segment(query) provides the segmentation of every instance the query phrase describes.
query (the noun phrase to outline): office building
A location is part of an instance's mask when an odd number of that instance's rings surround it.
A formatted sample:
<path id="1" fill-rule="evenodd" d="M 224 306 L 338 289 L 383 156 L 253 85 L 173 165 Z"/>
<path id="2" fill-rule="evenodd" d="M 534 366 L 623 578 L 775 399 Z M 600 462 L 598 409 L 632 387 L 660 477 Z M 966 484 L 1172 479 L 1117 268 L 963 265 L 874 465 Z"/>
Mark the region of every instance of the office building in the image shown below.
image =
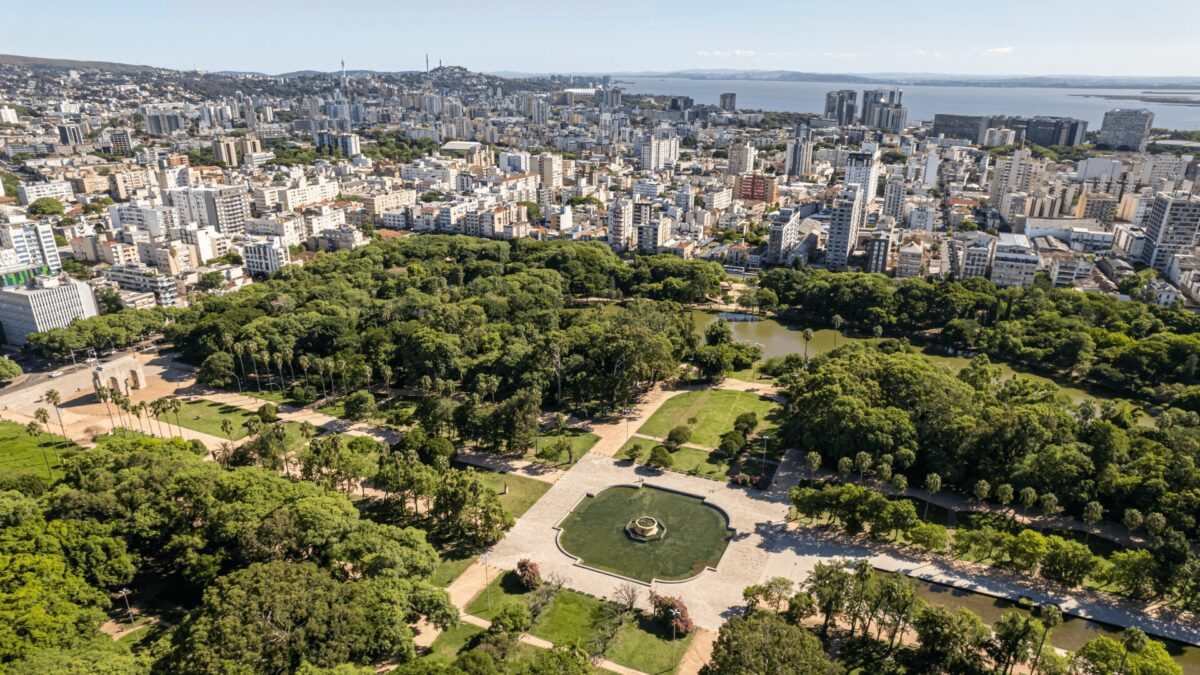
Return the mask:
<path id="1" fill-rule="evenodd" d="M 894 218 L 898 222 L 902 222 L 905 218 L 905 205 L 907 190 L 904 181 L 898 178 L 888 180 L 885 185 L 881 215 Z"/>
<path id="2" fill-rule="evenodd" d="M 982 144 L 989 125 L 989 119 L 984 116 L 945 114 L 935 114 L 933 127 L 930 133 L 933 138 L 941 137 L 963 139 Z"/>
<path id="3" fill-rule="evenodd" d="M 792 252 L 801 240 L 801 223 L 803 219 L 801 210 L 797 208 L 784 208 L 776 212 L 771 223 L 768 236 L 767 262 L 778 265 L 787 263 Z"/>
<path id="4" fill-rule="evenodd" d="M 857 120 L 857 92 L 853 90 L 838 90 L 827 92 L 825 102 L 824 117 L 835 120 L 839 126 L 851 125 Z"/>
<path id="5" fill-rule="evenodd" d="M 560 189 L 563 185 L 563 163 L 561 155 L 550 153 L 544 153 L 536 157 L 537 169 L 541 185 L 546 188 L 555 189 Z"/>
<path id="6" fill-rule="evenodd" d="M 1179 192 L 1171 194 L 1156 194 L 1152 206 L 1144 222 L 1146 241 L 1142 251 L 1142 259 L 1149 266 L 1165 274 L 1174 255 L 1192 255 L 1200 228 L 1200 196 Z"/>
<path id="7" fill-rule="evenodd" d="M 894 238 L 892 230 L 884 229 L 872 234 L 866 245 L 867 257 L 865 272 L 883 274 L 888 272 L 890 267 L 891 251 Z"/>
<path id="8" fill-rule="evenodd" d="M 802 137 L 794 138 L 787 143 L 786 152 L 785 172 L 787 176 L 807 176 L 812 173 L 812 166 L 814 145 L 807 137 L 807 133 Z"/>
<path id="9" fill-rule="evenodd" d="M 778 200 L 778 188 L 777 179 L 774 175 L 754 174 L 742 174 L 737 176 L 735 180 L 734 197 L 741 200 L 756 201 L 761 201 L 770 206 L 776 204 Z"/>
<path id="10" fill-rule="evenodd" d="M 37 277 L 30 285 L 0 288 L 0 321 L 7 343 L 16 346 L 25 346 L 29 334 L 43 332 L 51 329 L 68 327 L 76 320 L 90 318 L 99 315 L 92 290 L 88 284 L 65 275 L 52 277 Z"/>
<path id="11" fill-rule="evenodd" d="M 880 161 L 880 154 L 878 150 L 868 152 L 852 152 L 848 154 L 845 172 L 845 183 L 847 187 L 856 185 L 861 188 L 860 194 L 863 208 L 877 196 Z"/>
<path id="12" fill-rule="evenodd" d="M 158 306 L 182 306 L 178 283 L 173 277 L 157 268 L 138 262 L 127 262 L 122 264 L 115 265 L 103 272 L 105 279 L 123 290 L 139 293 L 153 293 Z"/>
<path id="13" fill-rule="evenodd" d="M 736 111 L 737 106 L 736 101 L 736 93 L 721 93 L 719 99 L 719 107 L 723 110 L 731 112 Z"/>
<path id="14" fill-rule="evenodd" d="M 1132 150 L 1141 151 L 1145 150 L 1153 124 L 1154 115 L 1151 111 L 1143 109 L 1115 109 L 1105 113 L 1097 144 L 1120 150 Z"/>
<path id="15" fill-rule="evenodd" d="M 57 126 L 57 130 L 60 142 L 65 145 L 73 145 L 82 144 L 84 140 L 84 134 L 82 128 L 77 124 L 61 124 Z"/>
<path id="16" fill-rule="evenodd" d="M 860 189 L 855 186 L 847 186 L 834 201 L 830 210 L 825 263 L 828 269 L 838 271 L 846 269 L 855 246 L 861 221 L 862 199 Z"/>
<path id="17" fill-rule="evenodd" d="M 361 141 L 357 134 L 332 131 L 318 131 L 314 136 L 314 142 L 317 148 L 327 147 L 339 152 L 345 157 L 350 158 L 361 155 Z"/>
<path id="18" fill-rule="evenodd" d="M 112 153 L 118 155 L 126 156 L 132 154 L 134 144 L 131 132 L 127 130 L 113 130 L 109 135 Z"/>
<path id="19" fill-rule="evenodd" d="M 245 187 L 241 185 L 223 186 L 189 187 L 169 191 L 168 195 L 172 206 L 177 208 L 184 222 L 214 226 L 222 235 L 231 236 L 244 233 L 245 224 L 250 215 L 250 202 Z"/>

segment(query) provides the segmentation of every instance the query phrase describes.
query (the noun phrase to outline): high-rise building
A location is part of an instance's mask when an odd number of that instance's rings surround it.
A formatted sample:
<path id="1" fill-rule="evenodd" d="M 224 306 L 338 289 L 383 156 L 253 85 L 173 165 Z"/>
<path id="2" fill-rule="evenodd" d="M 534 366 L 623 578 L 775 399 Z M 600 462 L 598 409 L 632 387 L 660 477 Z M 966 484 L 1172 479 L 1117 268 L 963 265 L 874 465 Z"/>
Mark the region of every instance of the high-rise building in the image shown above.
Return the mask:
<path id="1" fill-rule="evenodd" d="M 856 185 L 861 187 L 860 195 L 864 209 L 868 203 L 877 196 L 880 164 L 880 154 L 878 150 L 868 152 L 862 151 L 849 153 L 845 171 L 845 182 L 847 186 Z"/>
<path id="2" fill-rule="evenodd" d="M 619 108 L 622 104 L 622 91 L 619 87 L 613 86 L 609 86 L 602 89 L 600 97 L 602 107 L 609 108 Z"/>
<path id="3" fill-rule="evenodd" d="M 989 191 L 989 199 L 993 205 L 999 204 L 1005 194 L 1013 192 L 1029 192 L 1034 190 L 1041 181 L 1044 171 L 1045 164 L 1043 160 L 1033 159 L 1029 150 L 1025 149 L 1018 149 L 1011 156 L 998 158 L 992 171 L 992 179 Z"/>
<path id="4" fill-rule="evenodd" d="M 786 150 L 785 172 L 787 176 L 806 176 L 811 174 L 814 147 L 812 141 L 807 138 L 807 133 L 804 137 L 797 137 L 788 142 Z"/>
<path id="5" fill-rule="evenodd" d="M 560 189 L 563 185 L 563 164 L 561 155 L 550 153 L 544 153 L 536 157 L 537 165 L 537 169 L 541 183 L 544 187 L 552 189 Z"/>
<path id="6" fill-rule="evenodd" d="M 847 186 L 834 201 L 830 210 L 825 263 L 828 269 L 838 271 L 846 269 L 851 255 L 857 242 L 858 231 L 861 223 L 862 197 L 860 189 L 856 186 Z"/>
<path id="7" fill-rule="evenodd" d="M 728 167 L 729 173 L 736 175 L 753 171 L 757 155 L 757 151 L 752 145 L 738 143 L 731 146 L 728 151 Z"/>
<path id="8" fill-rule="evenodd" d="M 246 188 L 242 185 L 230 186 L 190 187 L 172 190 L 167 193 L 172 206 L 176 207 L 185 222 L 214 226 L 218 232 L 227 236 L 244 233 L 246 222 L 250 215 L 250 203 Z"/>
<path id="9" fill-rule="evenodd" d="M 223 163 L 228 167 L 234 167 L 238 166 L 237 140 L 231 137 L 220 137 L 212 141 L 212 147 L 215 160 Z"/>
<path id="10" fill-rule="evenodd" d="M 638 155 L 642 169 L 648 171 L 659 171 L 668 166 L 673 166 L 679 158 L 679 138 L 673 134 L 657 132 L 643 138 L 638 147 Z"/>
<path id="11" fill-rule="evenodd" d="M 1144 151 L 1152 128 L 1154 115 L 1151 111 L 1144 109 L 1115 109 L 1105 113 L 1098 140 L 1098 144 L 1107 146 L 1114 149 L 1120 149 Z"/>
<path id="12" fill-rule="evenodd" d="M 856 90 L 837 90 L 826 93 L 824 116 L 834 120 L 841 126 L 853 124 L 856 120 L 857 109 L 856 104 L 857 94 Z"/>
<path id="13" fill-rule="evenodd" d="M 361 154 L 361 142 L 358 134 L 327 131 L 321 131 L 314 134 L 315 145 L 319 148 L 324 147 L 330 147 L 341 152 L 344 157 L 354 157 Z"/>
<path id="14" fill-rule="evenodd" d="M 1041 260 L 1025 234 L 1001 233 L 991 261 L 991 281 L 998 286 L 1005 287 L 1013 286 L 1024 287 L 1032 286 Z"/>
<path id="15" fill-rule="evenodd" d="M 903 91 L 894 89 L 888 90 L 880 89 L 876 90 L 864 90 L 860 118 L 863 125 L 875 128 L 883 128 L 893 131 L 899 131 L 906 123 L 907 112 L 902 106 Z"/>
<path id="16" fill-rule="evenodd" d="M 884 229 L 875 232 L 866 243 L 867 259 L 865 271 L 869 273 L 886 273 L 890 265 L 891 251 L 894 239 L 893 231 L 889 229 Z"/>
<path id="17" fill-rule="evenodd" d="M 733 112 L 731 111 L 736 111 L 737 106 L 736 103 L 736 93 L 720 93 L 719 106 L 722 110 Z"/>
<path id="18" fill-rule="evenodd" d="M 775 214 L 770 227 L 768 241 L 767 261 L 774 264 L 785 264 L 794 248 L 801 242 L 801 230 L 800 226 L 803 219 L 801 209 L 789 208 L 782 208 Z"/>
<path id="19" fill-rule="evenodd" d="M 73 145 L 82 144 L 84 139 L 83 131 L 79 124 L 72 124 L 69 123 L 57 125 L 57 129 L 60 141 L 63 145 Z"/>
<path id="20" fill-rule="evenodd" d="M 1159 193 L 1155 196 L 1153 204 L 1144 222 L 1147 240 L 1142 252 L 1143 261 L 1149 266 L 1161 272 L 1166 272 L 1174 255 L 1184 255 L 1191 254 L 1196 243 L 1198 230 L 1200 230 L 1200 197 L 1181 192 L 1170 194 Z"/>
<path id="21" fill-rule="evenodd" d="M 26 222 L 4 225 L 0 225 L 0 248 L 12 250 L 21 267 L 29 269 L 45 268 L 55 274 L 61 271 L 62 265 L 57 245 L 55 241 L 52 228 L 49 224 Z"/>
<path id="22" fill-rule="evenodd" d="M 127 130 L 113 130 L 109 135 L 113 154 L 122 155 L 131 155 L 134 146 L 131 132 Z"/>
<path id="23" fill-rule="evenodd" d="M 904 181 L 898 178 L 895 178 L 888 181 L 885 185 L 881 215 L 894 218 L 898 222 L 902 222 L 905 218 L 904 210 L 906 194 L 907 190 Z"/>
<path id="24" fill-rule="evenodd" d="M 633 218 L 633 203 L 626 199 L 619 199 L 611 204 L 608 209 L 607 222 L 608 230 L 607 235 L 608 243 L 614 250 L 625 251 L 635 246 L 636 240 Z"/>
<path id="25" fill-rule="evenodd" d="M 765 175 L 760 173 L 752 174 L 739 174 L 735 180 L 734 197 L 741 200 L 754 201 L 761 201 L 773 206 L 778 200 L 778 186 L 776 177 L 772 175 Z"/>

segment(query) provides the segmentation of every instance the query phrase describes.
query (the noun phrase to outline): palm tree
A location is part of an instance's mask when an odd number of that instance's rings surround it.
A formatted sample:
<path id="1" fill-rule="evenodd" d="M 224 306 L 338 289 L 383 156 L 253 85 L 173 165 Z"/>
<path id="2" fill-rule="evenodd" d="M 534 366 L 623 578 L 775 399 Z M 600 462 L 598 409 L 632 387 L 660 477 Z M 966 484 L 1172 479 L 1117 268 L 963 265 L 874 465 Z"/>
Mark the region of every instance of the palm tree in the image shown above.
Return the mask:
<path id="1" fill-rule="evenodd" d="M 158 416 L 161 414 L 161 399 L 156 399 L 147 403 L 148 411 L 148 418 L 147 423 L 153 434 L 154 432 L 154 423 L 158 422 L 158 431 L 157 435 L 161 437 L 165 437 L 162 431 L 162 423 Z"/>
<path id="2" fill-rule="evenodd" d="M 243 425 L 250 436 L 257 436 L 262 429 L 262 422 L 256 417 L 251 417 L 244 422 Z"/>
<path id="3" fill-rule="evenodd" d="M 343 396 L 348 396 L 348 386 L 346 374 L 346 367 L 347 365 L 345 360 L 339 358 L 336 362 L 336 367 L 339 373 L 341 374 L 343 382 Z"/>
<path id="4" fill-rule="evenodd" d="M 143 416 L 146 416 L 148 407 L 146 402 L 142 401 L 133 406 L 133 410 L 138 419 L 139 429 L 142 429 L 142 432 L 148 435 L 154 434 L 148 419 L 143 427 Z"/>
<path id="5" fill-rule="evenodd" d="M 247 350 L 251 359 L 254 370 L 255 378 L 258 392 L 262 393 L 261 379 L 259 375 L 257 363 L 258 352 L 253 346 L 249 346 Z"/>
<path id="6" fill-rule="evenodd" d="M 233 344 L 233 352 L 238 358 L 242 378 L 246 377 L 246 369 L 245 371 L 243 356 L 247 347 L 244 343 L 238 342 Z"/>
<path id="7" fill-rule="evenodd" d="M 168 409 L 174 414 L 176 422 L 176 426 L 179 431 L 179 435 L 183 437 L 182 427 L 180 423 L 179 414 L 182 407 L 182 403 L 177 397 L 170 397 L 168 400 Z"/>
<path id="8" fill-rule="evenodd" d="M 1120 665 L 1116 672 L 1120 674 L 1124 675 L 1127 660 L 1130 653 L 1140 653 L 1147 645 L 1149 641 L 1145 633 L 1138 629 L 1133 627 L 1128 627 L 1122 633 L 1122 644 L 1124 651 Z"/>
<path id="9" fill-rule="evenodd" d="M 838 314 L 835 314 L 832 318 L 832 322 L 835 330 L 834 341 L 835 350 L 837 346 L 837 339 L 840 333 L 841 328 L 844 323 L 844 319 Z"/>
<path id="10" fill-rule="evenodd" d="M 807 362 L 807 353 L 809 342 L 814 338 L 814 331 L 810 328 L 805 328 L 802 332 L 802 337 L 805 345 L 804 350 L 804 357 Z"/>
<path id="11" fill-rule="evenodd" d="M 275 352 L 272 357 L 274 363 L 279 374 L 279 388 L 281 393 L 283 391 L 285 378 L 283 371 L 284 356 L 279 352 Z"/>
<path id="12" fill-rule="evenodd" d="M 294 352 L 291 346 L 284 346 L 280 348 L 280 353 L 284 361 L 288 366 L 289 373 L 291 376 L 291 381 L 295 381 L 295 377 L 293 361 Z"/>
<path id="13" fill-rule="evenodd" d="M 222 432 L 226 435 L 230 442 L 232 442 L 232 438 L 233 424 L 231 420 L 227 418 L 222 418 L 220 425 Z"/>
<path id="14" fill-rule="evenodd" d="M 44 447 L 39 440 L 42 430 L 37 421 L 30 421 L 25 428 L 26 433 L 37 442 L 38 446 L 42 453 L 47 472 L 48 477 L 52 477 L 52 469 L 50 464 Z M 40 407 L 37 412 L 45 412 Z"/>
<path id="15" fill-rule="evenodd" d="M 1038 616 L 1043 626 L 1043 632 L 1031 666 L 1030 671 L 1036 673 L 1042 652 L 1049 632 L 1062 623 L 1062 614 L 1058 607 L 1051 604 L 1039 606 Z"/>
<path id="16" fill-rule="evenodd" d="M 61 432 L 63 437 L 67 438 L 65 427 L 62 421 L 60 408 L 61 400 L 61 396 L 58 391 L 54 389 L 50 389 L 45 394 L 45 398 L 47 402 L 54 406 Z"/>
<path id="17" fill-rule="evenodd" d="M 298 357 L 299 366 L 300 365 L 304 374 L 305 385 L 309 384 L 308 383 L 308 378 L 309 372 L 310 360 L 307 354 L 303 354 Z"/>
<path id="18" fill-rule="evenodd" d="M 49 414 L 44 408 L 38 407 L 33 416 L 35 420 L 43 426 L 45 432 L 48 432 L 49 426 Z"/>
<path id="19" fill-rule="evenodd" d="M 100 386 L 96 388 L 96 394 L 98 399 L 105 404 L 107 413 L 110 418 L 110 429 L 115 431 L 117 425 L 113 417 L 110 404 L 111 396 L 110 392 L 106 387 Z"/>
<path id="20" fill-rule="evenodd" d="M 336 363 L 334 359 L 330 357 L 324 358 L 324 366 L 325 372 L 329 374 L 329 390 L 331 395 L 335 397 L 337 396 L 336 387 L 336 382 L 334 377 L 336 370 Z"/>

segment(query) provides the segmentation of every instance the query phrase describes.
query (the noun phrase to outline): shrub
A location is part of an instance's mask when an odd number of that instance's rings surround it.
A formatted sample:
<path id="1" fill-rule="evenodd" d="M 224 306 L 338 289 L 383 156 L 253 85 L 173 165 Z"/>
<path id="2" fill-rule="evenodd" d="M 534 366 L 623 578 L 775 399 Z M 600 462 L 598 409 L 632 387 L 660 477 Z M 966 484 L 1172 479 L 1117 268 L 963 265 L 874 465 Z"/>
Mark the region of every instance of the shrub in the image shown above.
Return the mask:
<path id="1" fill-rule="evenodd" d="M 669 449 L 665 446 L 660 445 L 654 447 L 651 452 L 647 465 L 655 468 L 666 469 L 673 466 L 673 458 Z"/>
<path id="2" fill-rule="evenodd" d="M 523 559 L 518 562 L 516 571 L 521 583 L 526 589 L 531 591 L 536 589 L 542 582 L 539 566 L 534 562 L 528 559 Z"/>
<path id="3" fill-rule="evenodd" d="M 694 625 L 690 618 L 686 606 L 680 598 L 660 595 L 651 591 L 650 596 L 650 601 L 655 618 L 662 622 L 668 628 L 673 628 L 677 637 L 686 636 L 694 629 Z"/>

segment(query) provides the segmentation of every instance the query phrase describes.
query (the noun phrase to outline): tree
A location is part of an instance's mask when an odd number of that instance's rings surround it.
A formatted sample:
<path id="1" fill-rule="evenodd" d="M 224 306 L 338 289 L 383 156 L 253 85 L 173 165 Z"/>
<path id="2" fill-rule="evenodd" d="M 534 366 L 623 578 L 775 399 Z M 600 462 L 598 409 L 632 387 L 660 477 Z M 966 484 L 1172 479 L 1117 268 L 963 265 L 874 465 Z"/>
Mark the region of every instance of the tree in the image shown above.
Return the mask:
<path id="1" fill-rule="evenodd" d="M 42 197 L 29 204 L 26 210 L 28 214 L 35 216 L 42 216 L 61 215 L 65 212 L 65 208 L 61 201 L 55 198 L 49 197 Z"/>
<path id="2" fill-rule="evenodd" d="M 667 437 L 667 443 L 669 447 L 677 448 L 686 444 L 691 440 L 692 432 L 688 426 L 680 425 L 671 429 Z"/>
<path id="3" fill-rule="evenodd" d="M 650 603 L 654 617 L 664 626 L 671 629 L 675 638 L 684 637 L 693 631 L 694 625 L 690 617 L 686 606 L 680 598 L 660 595 L 651 590 L 649 597 Z"/>
<path id="4" fill-rule="evenodd" d="M 235 378 L 233 357 L 225 352 L 213 352 L 203 361 L 197 375 L 197 380 L 201 383 L 212 387 L 221 388 L 227 387 L 233 384 Z"/>
<path id="5" fill-rule="evenodd" d="M 1031 487 L 1025 487 L 1020 490 L 1018 498 L 1026 512 L 1036 504 L 1038 500 L 1038 495 L 1036 490 Z"/>
<path id="6" fill-rule="evenodd" d="M 949 540 L 947 529 L 943 526 L 933 523 L 919 523 L 908 530 L 907 535 L 914 545 L 932 553 L 939 553 L 945 550 Z"/>
<path id="7" fill-rule="evenodd" d="M 990 632 L 978 617 L 965 609 L 950 610 L 944 607 L 934 606 L 925 609 L 919 613 L 913 623 L 919 644 L 914 655 L 917 663 L 927 669 L 918 672 L 974 672 L 982 667 L 981 649 L 989 640 Z"/>
<path id="8" fill-rule="evenodd" d="M 806 464 L 810 474 L 810 477 L 815 477 L 817 472 L 820 469 L 822 462 L 821 454 L 815 451 L 811 451 L 806 454 Z"/>
<path id="9" fill-rule="evenodd" d="M 24 373 L 18 364 L 7 357 L 0 357 L 0 383 L 6 383 L 12 381 Z"/>
<path id="10" fill-rule="evenodd" d="M 344 409 L 345 416 L 350 420 L 359 421 L 367 419 L 377 414 L 377 407 L 373 396 L 368 392 L 364 390 L 358 390 L 343 399 Z"/>
<path id="11" fill-rule="evenodd" d="M 1063 620 L 1062 612 L 1057 606 L 1048 604 L 1039 607 L 1037 614 L 1042 626 L 1042 633 L 1040 637 L 1038 646 L 1034 653 L 1034 658 L 1030 670 L 1036 673 L 1045 648 L 1048 635 L 1051 630 L 1062 624 Z"/>
<path id="12" fill-rule="evenodd" d="M 834 346 L 837 347 L 837 338 L 840 334 L 845 321 L 842 316 L 838 314 L 834 314 L 832 318 L 832 322 L 835 331 L 834 338 Z"/>
<path id="13" fill-rule="evenodd" d="M 988 481 L 981 479 L 974 484 L 973 491 L 973 495 L 977 501 L 982 502 L 986 500 L 990 494 L 991 487 Z"/>
<path id="14" fill-rule="evenodd" d="M 650 456 L 646 463 L 649 466 L 660 469 L 668 469 L 673 466 L 674 461 L 670 451 L 666 446 L 658 445 L 651 450 Z"/>
<path id="15" fill-rule="evenodd" d="M 1182 675 L 1182 668 L 1174 662 L 1161 642 L 1146 639 L 1144 633 L 1137 637 L 1136 629 L 1126 629 L 1120 642 L 1107 637 L 1101 637 L 1091 640 L 1077 651 L 1072 661 L 1073 672 L 1078 672 L 1084 675 Z"/>
<path id="16" fill-rule="evenodd" d="M 536 563 L 528 559 L 521 559 L 517 565 L 517 575 L 524 587 L 528 590 L 532 591 L 542 584 L 542 579 L 539 567 Z"/>
<path id="17" fill-rule="evenodd" d="M 59 425 L 61 433 L 64 438 L 69 438 L 62 420 L 60 407 L 62 400 L 60 393 L 55 389 L 50 389 L 45 392 L 44 397 L 47 403 L 51 404 L 54 408 Z"/>
<path id="18" fill-rule="evenodd" d="M 836 560 L 828 563 L 817 563 L 805 583 L 805 589 L 814 597 L 818 609 L 823 616 L 821 636 L 827 636 L 831 625 L 846 607 L 851 585 L 851 574 L 845 570 L 845 561 Z"/>
<path id="19" fill-rule="evenodd" d="M 940 491 L 942 483 L 942 479 L 939 473 L 931 473 L 926 476 L 924 485 L 931 497 Z M 932 499 L 926 500 L 922 519 L 925 520 L 928 516 L 928 507 Z"/>
<path id="20" fill-rule="evenodd" d="M 1141 527 L 1143 523 L 1143 517 L 1141 512 L 1135 508 L 1129 508 L 1125 510 L 1122 522 L 1125 527 L 1130 531 L 1135 531 Z"/>
<path id="21" fill-rule="evenodd" d="M 279 419 L 277 406 L 272 403 L 268 402 L 261 405 L 256 412 L 258 419 L 264 424 L 270 424 L 278 421 Z"/>
<path id="22" fill-rule="evenodd" d="M 1007 611 L 992 626 L 993 637 L 986 646 L 987 652 L 1002 673 L 1009 673 L 1018 665 L 1030 660 L 1034 654 L 1034 646 L 1043 630 L 1038 621 L 1014 611 Z"/>
<path id="23" fill-rule="evenodd" d="M 758 611 L 735 617 L 722 625 L 709 662 L 700 672 L 704 675 L 740 675 L 750 673 L 792 675 L 831 675 L 842 672 L 841 668 L 826 655 L 819 641 L 807 630 L 790 624 L 779 615 Z"/>
<path id="24" fill-rule="evenodd" d="M 589 675 L 594 671 L 584 650 L 568 645 L 554 647 L 550 649 L 539 649 L 527 671 L 531 675 Z"/>
<path id="25" fill-rule="evenodd" d="M 1047 579 L 1071 587 L 1080 586 L 1084 581 L 1097 567 L 1096 559 L 1086 545 L 1056 536 L 1046 537 L 1047 547 L 1041 562 L 1040 574 Z"/>
<path id="26" fill-rule="evenodd" d="M 804 356 L 806 362 L 808 358 L 808 347 L 810 342 L 814 337 L 814 331 L 810 328 L 805 328 L 802 332 L 802 338 L 804 342 Z"/>

